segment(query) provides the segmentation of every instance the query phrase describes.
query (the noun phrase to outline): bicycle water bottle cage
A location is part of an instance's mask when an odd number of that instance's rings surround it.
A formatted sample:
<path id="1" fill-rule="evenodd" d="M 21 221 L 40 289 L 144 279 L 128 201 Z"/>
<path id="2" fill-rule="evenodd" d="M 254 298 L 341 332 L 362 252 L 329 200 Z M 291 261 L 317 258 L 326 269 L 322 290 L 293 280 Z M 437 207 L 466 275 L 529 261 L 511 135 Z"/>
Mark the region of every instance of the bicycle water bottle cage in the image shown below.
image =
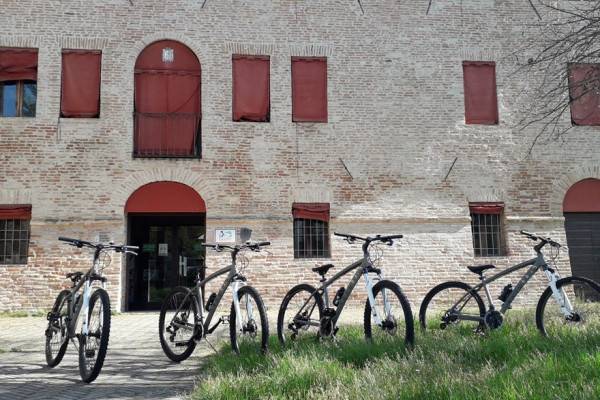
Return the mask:
<path id="1" fill-rule="evenodd" d="M 211 293 L 211 294 L 207 300 L 206 302 L 206 306 L 205 307 L 207 311 L 210 311 L 215 299 L 216 299 L 216 293 Z"/>
<path id="2" fill-rule="evenodd" d="M 345 292 L 345 287 L 340 287 L 337 291 L 333 300 L 333 305 L 337 307 L 339 305 L 339 301 L 340 301 L 342 297 Z"/>

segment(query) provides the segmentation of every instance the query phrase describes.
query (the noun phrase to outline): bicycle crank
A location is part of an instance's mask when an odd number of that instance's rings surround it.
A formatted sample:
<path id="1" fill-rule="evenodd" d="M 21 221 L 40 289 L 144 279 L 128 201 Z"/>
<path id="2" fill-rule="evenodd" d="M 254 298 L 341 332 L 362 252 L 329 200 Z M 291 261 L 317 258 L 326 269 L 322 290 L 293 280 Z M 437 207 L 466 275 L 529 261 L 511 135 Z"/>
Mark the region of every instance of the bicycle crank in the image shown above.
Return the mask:
<path id="1" fill-rule="evenodd" d="M 491 310 L 486 313 L 484 317 L 484 321 L 486 325 L 489 329 L 497 329 L 501 327 L 503 323 L 503 316 L 499 311 L 495 310 Z"/>

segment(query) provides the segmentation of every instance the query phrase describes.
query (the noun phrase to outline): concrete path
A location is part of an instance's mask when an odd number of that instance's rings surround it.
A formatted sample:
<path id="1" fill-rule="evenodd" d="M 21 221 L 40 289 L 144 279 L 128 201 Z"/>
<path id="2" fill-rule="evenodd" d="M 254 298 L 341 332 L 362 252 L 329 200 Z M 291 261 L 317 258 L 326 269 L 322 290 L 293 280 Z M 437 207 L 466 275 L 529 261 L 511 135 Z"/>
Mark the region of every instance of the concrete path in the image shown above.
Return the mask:
<path id="1" fill-rule="evenodd" d="M 96 381 L 91 384 L 82 383 L 79 376 L 77 356 L 74 346 L 70 343 L 63 361 L 56 367 L 51 369 L 46 366 L 44 351 L 44 332 L 47 323 L 45 318 L 12 318 L 0 317 L 0 400 L 43 399 L 104 399 L 108 400 L 137 399 L 177 399 L 194 388 L 194 380 L 198 378 L 202 355 L 208 354 L 211 350 L 205 342 L 201 343 L 189 359 L 180 364 L 171 363 L 163 353 L 158 338 L 158 313 L 124 313 L 113 317 L 108 350 L 103 369 Z M 221 331 L 221 336 L 226 332 Z M 215 344 L 215 339 L 210 341 Z"/>

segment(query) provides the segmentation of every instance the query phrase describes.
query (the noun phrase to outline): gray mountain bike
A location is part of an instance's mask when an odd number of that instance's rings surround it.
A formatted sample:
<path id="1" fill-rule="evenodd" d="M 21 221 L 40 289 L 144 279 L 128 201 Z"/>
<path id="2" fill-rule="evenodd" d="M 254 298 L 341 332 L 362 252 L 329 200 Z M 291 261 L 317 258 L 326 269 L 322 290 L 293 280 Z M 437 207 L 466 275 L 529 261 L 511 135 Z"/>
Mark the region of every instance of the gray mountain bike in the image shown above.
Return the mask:
<path id="1" fill-rule="evenodd" d="M 572 328 L 585 329 L 600 329 L 600 286 L 593 280 L 583 277 L 572 276 L 561 278 L 554 262 L 558 256 L 561 245 L 549 238 L 521 230 L 521 234 L 534 241 L 540 241 L 534 247 L 536 257 L 502 271 L 488 278 L 483 274 L 486 270 L 496 268 L 490 264 L 466 267 L 472 272 L 478 275 L 481 282 L 474 287 L 459 281 L 445 282 L 431 289 L 422 302 L 419 314 L 420 324 L 423 329 L 437 327 L 443 330 L 454 327 L 461 327 L 480 332 L 486 329 L 498 329 L 503 325 L 504 315 L 511 307 L 512 302 L 537 271 L 542 270 L 550 283 L 539 299 L 536 310 L 536 326 L 544 336 L 553 336 Z M 502 304 L 499 310 L 495 308 L 488 285 L 500 278 L 527 267 L 529 267 L 513 289 L 512 283 L 505 286 L 498 297 Z M 546 261 L 542 250 L 547 244 L 552 251 L 550 264 Z M 487 308 L 479 293 L 483 290 L 487 303 Z"/>
<path id="2" fill-rule="evenodd" d="M 58 365 L 62 361 L 70 338 L 78 350 L 79 356 L 79 369 L 82 380 L 87 383 L 94 381 L 100 373 L 106 354 L 109 337 L 111 314 L 109 296 L 105 289 L 106 278 L 102 276 L 103 269 L 111 262 L 109 252 L 125 253 L 137 255 L 133 250 L 138 250 L 137 246 L 130 246 L 87 242 L 82 240 L 59 237 L 58 240 L 63 241 L 70 245 L 80 248 L 86 247 L 94 250 L 92 267 L 86 272 L 74 272 L 66 275 L 73 283 L 71 288 L 61 291 L 57 297 L 51 312 L 47 314 L 48 326 L 45 332 L 46 339 L 45 350 L 47 365 L 52 368 Z M 95 281 L 101 282 L 101 287 L 92 286 Z"/>
<path id="3" fill-rule="evenodd" d="M 175 362 L 180 362 L 188 358 L 194 350 L 198 342 L 214 332 L 220 324 L 229 324 L 232 349 L 239 354 L 242 348 L 255 346 L 257 341 L 261 351 L 266 352 L 269 332 L 266 312 L 262 299 L 256 289 L 247 284 L 247 279 L 237 267 L 238 254 L 246 250 L 259 252 L 263 246 L 269 246 L 270 242 L 247 243 L 240 245 L 201 244 L 218 252 L 230 251 L 232 260 L 230 265 L 215 272 L 201 281 L 199 274 L 194 288 L 177 287 L 166 297 L 162 305 L 159 320 L 159 333 L 161 346 L 168 358 Z M 233 300 L 231 305 L 230 314 L 221 316 L 214 325 L 210 325 L 221 300 L 229 287 L 231 287 Z M 205 284 L 226 273 L 227 275 L 218 293 L 212 293 L 204 303 L 203 296 Z"/>
<path id="4" fill-rule="evenodd" d="M 373 342 L 384 342 L 403 338 L 406 344 L 412 344 L 414 340 L 413 318 L 410 305 L 400 287 L 392 281 L 382 279 L 380 269 L 373 266 L 370 250 L 372 244 L 382 243 L 391 246 L 395 239 L 401 239 L 402 235 L 363 237 L 348 234 L 334 233 L 334 235 L 342 237 L 350 244 L 358 241 L 362 242 L 363 257 L 340 271 L 328 280 L 325 276 L 333 264 L 327 264 L 316 267 L 311 270 L 320 275 L 320 286 L 316 288 L 308 284 L 300 284 L 292 288 L 285 296 L 280 307 L 277 324 L 278 338 L 283 345 L 289 340 L 294 341 L 303 335 L 308 334 L 315 328 L 318 338 L 334 338 L 338 330 L 337 323 L 347 301 L 359 280 L 364 276 L 367 294 L 364 311 L 364 333 L 367 340 Z M 356 271 L 347 286 L 339 288 L 333 300 L 334 308 L 330 306 L 328 290 L 333 283 L 353 270 Z"/>

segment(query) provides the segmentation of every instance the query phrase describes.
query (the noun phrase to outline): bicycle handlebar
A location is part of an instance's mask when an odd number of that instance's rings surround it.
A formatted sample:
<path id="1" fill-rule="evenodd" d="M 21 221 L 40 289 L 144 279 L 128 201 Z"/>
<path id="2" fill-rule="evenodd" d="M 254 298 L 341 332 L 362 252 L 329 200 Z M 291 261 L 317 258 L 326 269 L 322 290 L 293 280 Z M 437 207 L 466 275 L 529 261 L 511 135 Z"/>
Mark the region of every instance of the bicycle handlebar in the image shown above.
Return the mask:
<path id="1" fill-rule="evenodd" d="M 249 242 L 241 245 L 237 245 L 233 246 L 229 245 L 225 245 L 209 243 L 201 243 L 201 246 L 213 248 L 216 251 L 222 251 L 222 249 L 229 249 L 234 251 L 238 251 L 245 248 L 248 248 L 254 251 L 259 251 L 260 247 L 267 246 L 272 243 L 268 241 L 259 242 L 253 243 Z"/>
<path id="2" fill-rule="evenodd" d="M 93 243 L 86 241 L 64 237 L 60 236 L 58 239 L 59 241 L 63 241 L 71 245 L 75 246 L 79 248 L 86 247 L 97 249 L 112 249 L 117 252 L 128 253 L 136 255 L 138 254 L 133 250 L 139 250 L 139 246 L 121 245 L 108 244 L 98 243 Z"/>
<path id="3" fill-rule="evenodd" d="M 334 233 L 335 236 L 343 237 L 347 241 L 350 243 L 354 242 L 355 240 L 359 240 L 365 242 L 363 247 L 367 248 L 369 244 L 374 241 L 380 241 L 390 246 L 393 244 L 393 240 L 403 238 L 403 234 L 389 235 L 385 236 L 377 235 L 374 237 L 367 237 L 365 238 L 354 235 L 335 232 Z"/>
<path id="4" fill-rule="evenodd" d="M 539 252 L 546 244 L 550 244 L 552 247 L 559 248 L 562 246 L 557 242 L 548 237 L 544 237 L 537 234 L 528 232 L 521 229 L 520 234 L 521 234 L 525 236 L 534 241 L 536 241 L 540 240 L 541 242 L 534 247 L 535 250 Z"/>

